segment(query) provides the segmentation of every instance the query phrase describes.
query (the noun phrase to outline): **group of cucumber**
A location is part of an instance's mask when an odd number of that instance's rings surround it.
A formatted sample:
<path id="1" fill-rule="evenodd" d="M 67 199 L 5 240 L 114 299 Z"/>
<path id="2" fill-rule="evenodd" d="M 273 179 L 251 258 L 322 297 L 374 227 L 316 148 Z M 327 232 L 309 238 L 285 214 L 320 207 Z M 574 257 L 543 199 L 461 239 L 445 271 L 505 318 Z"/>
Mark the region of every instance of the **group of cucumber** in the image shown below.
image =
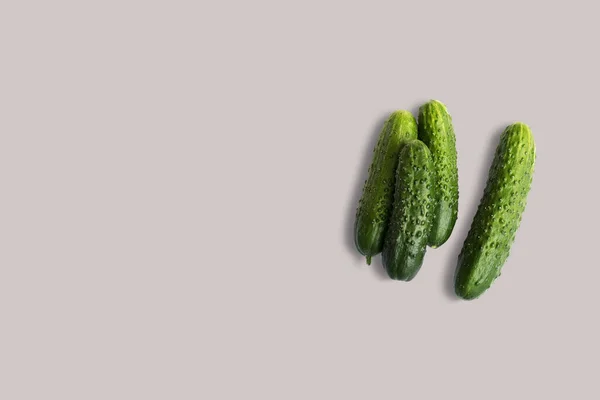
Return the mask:
<path id="1" fill-rule="evenodd" d="M 418 123 L 410 112 L 402 110 L 392 113 L 385 123 L 375 148 L 369 172 L 357 210 L 355 226 L 355 241 L 358 251 L 365 256 L 369 265 L 373 256 L 381 252 L 383 264 L 391 279 L 411 281 L 422 266 L 427 246 L 437 248 L 448 240 L 456 223 L 458 211 L 458 178 L 456 140 L 450 115 L 442 102 L 431 100 L 419 108 Z M 484 193 L 459 257 L 455 277 L 455 293 L 463 299 L 476 299 L 492 285 L 507 258 L 522 216 L 531 184 L 535 161 L 535 143 L 529 127 L 522 123 L 514 123 L 505 129 L 496 150 Z"/>

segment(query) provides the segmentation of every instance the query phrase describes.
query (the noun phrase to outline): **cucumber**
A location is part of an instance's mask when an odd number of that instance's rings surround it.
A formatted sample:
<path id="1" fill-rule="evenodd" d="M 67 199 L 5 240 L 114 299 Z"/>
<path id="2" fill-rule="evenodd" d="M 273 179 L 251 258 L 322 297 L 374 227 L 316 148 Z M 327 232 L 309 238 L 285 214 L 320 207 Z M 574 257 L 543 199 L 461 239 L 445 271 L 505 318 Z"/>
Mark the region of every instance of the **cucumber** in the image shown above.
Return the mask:
<path id="1" fill-rule="evenodd" d="M 488 175 L 488 179 L 484 193 L 459 256 L 455 278 L 455 291 L 458 296 L 468 300 L 476 298 L 485 292 L 500 274 L 501 269 L 507 258 L 526 205 L 527 195 L 530 189 L 534 170 L 536 150 L 533 136 L 528 126 L 522 123 L 515 123 L 507 127 L 502 134 Z"/>
<path id="2" fill-rule="evenodd" d="M 427 146 L 418 139 L 407 143 L 401 151 L 397 168 L 393 210 L 386 235 L 382 254 L 383 264 L 392 279 L 408 281 L 413 279 L 421 267 L 426 250 L 428 238 L 433 225 L 434 211 L 436 197 L 435 193 L 436 189 L 435 173 L 432 156 Z"/>
<path id="3" fill-rule="evenodd" d="M 437 176 L 437 198 L 434 221 L 428 243 L 433 248 L 439 247 L 447 241 L 451 234 L 456 223 L 458 211 L 458 176 L 457 161 L 456 140 L 451 118 L 444 104 L 434 99 L 420 106 L 418 118 L 418 138 L 425 143 L 431 151 L 434 165 Z"/>
<path id="4" fill-rule="evenodd" d="M 392 113 L 385 123 L 375 147 L 372 161 L 369 172 L 357 210 L 355 224 L 355 243 L 359 252 L 366 256 L 367 264 L 371 263 L 371 257 L 381 252 L 383 245 L 384 236 L 392 206 L 393 198 L 393 191 L 396 167 L 398 163 L 398 155 L 402 146 L 406 140 L 417 138 L 417 125 L 414 116 L 408 111 L 400 110 Z"/>

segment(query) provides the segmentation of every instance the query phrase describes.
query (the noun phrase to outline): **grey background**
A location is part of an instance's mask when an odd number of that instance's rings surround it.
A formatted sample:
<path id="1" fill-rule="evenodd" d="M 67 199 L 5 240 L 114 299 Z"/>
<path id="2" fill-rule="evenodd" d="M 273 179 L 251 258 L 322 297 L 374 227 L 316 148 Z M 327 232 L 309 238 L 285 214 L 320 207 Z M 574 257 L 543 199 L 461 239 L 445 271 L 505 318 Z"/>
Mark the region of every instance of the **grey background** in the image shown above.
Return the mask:
<path id="1" fill-rule="evenodd" d="M 597 176 L 598 168 L 598 10 L 595 2 L 473 1 L 280 2 L 154 1 L 4 1 L 0 7 L 0 323 L 0 399 L 261 399 L 598 398 L 599 329 Z M 354 250 L 351 238 L 354 212 L 376 137 L 385 117 L 396 108 L 413 110 L 432 97 L 446 103 L 454 118 L 459 158 L 460 214 L 453 236 L 442 248 L 429 251 L 421 272 L 411 284 L 386 280 L 378 257 L 369 268 Z M 499 281 L 477 302 L 457 301 L 449 283 L 459 251 L 480 198 L 493 150 L 503 127 L 517 119 L 530 124 L 536 138 L 538 158 L 532 190 L 517 240 Z"/>

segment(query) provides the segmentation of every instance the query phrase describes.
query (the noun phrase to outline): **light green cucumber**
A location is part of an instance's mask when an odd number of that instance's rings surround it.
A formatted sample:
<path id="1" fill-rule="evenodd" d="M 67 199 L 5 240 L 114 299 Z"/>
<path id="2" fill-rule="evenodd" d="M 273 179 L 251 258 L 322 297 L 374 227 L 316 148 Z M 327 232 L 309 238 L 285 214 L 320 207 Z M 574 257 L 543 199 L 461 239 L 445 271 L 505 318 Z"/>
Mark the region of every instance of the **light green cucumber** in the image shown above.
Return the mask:
<path id="1" fill-rule="evenodd" d="M 459 257 L 455 278 L 455 291 L 458 296 L 468 300 L 476 298 L 485 292 L 499 275 L 508 256 L 526 205 L 527 196 L 531 186 L 536 154 L 535 142 L 529 127 L 522 123 L 515 123 L 507 127 L 502 134 L 488 176 L 488 180 L 482 198 Z"/>

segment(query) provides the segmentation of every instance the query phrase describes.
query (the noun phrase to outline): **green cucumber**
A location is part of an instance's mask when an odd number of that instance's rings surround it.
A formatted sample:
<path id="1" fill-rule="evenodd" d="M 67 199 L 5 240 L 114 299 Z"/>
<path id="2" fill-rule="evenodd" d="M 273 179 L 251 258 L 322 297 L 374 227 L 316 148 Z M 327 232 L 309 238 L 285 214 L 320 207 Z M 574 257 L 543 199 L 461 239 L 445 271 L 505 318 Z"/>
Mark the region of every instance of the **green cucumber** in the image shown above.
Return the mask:
<path id="1" fill-rule="evenodd" d="M 393 191 L 396 167 L 398 163 L 398 155 L 402 146 L 406 140 L 417 138 L 417 126 L 415 118 L 410 112 L 402 110 L 393 112 L 385 123 L 375 147 L 372 161 L 369 172 L 357 210 L 355 224 L 355 243 L 359 252 L 365 256 L 369 265 L 371 261 L 371 257 L 381 252 L 385 233 L 393 201 Z"/>
<path id="2" fill-rule="evenodd" d="M 438 195 L 434 221 L 428 243 L 433 248 L 439 247 L 447 241 L 451 234 L 456 223 L 458 211 L 458 176 L 457 161 L 456 140 L 451 118 L 444 104 L 435 100 L 431 100 L 420 107 L 418 118 L 418 138 L 425 143 L 431 151 L 437 178 Z"/>
<path id="3" fill-rule="evenodd" d="M 427 243 L 433 222 L 436 197 L 435 193 L 436 189 L 435 171 L 432 156 L 427 146 L 418 139 L 407 143 L 401 151 L 397 168 L 393 210 L 386 235 L 382 254 L 383 264 L 390 278 L 400 280 L 409 281 L 413 279 L 421 267 L 427 247 Z"/>
<path id="4" fill-rule="evenodd" d="M 468 300 L 476 298 L 485 292 L 499 275 L 508 256 L 525 208 L 527 196 L 530 189 L 534 170 L 536 151 L 534 139 L 528 126 L 522 123 L 515 123 L 507 127 L 502 134 L 488 175 L 488 179 L 484 193 L 459 257 L 455 278 L 455 291 L 458 296 Z"/>

